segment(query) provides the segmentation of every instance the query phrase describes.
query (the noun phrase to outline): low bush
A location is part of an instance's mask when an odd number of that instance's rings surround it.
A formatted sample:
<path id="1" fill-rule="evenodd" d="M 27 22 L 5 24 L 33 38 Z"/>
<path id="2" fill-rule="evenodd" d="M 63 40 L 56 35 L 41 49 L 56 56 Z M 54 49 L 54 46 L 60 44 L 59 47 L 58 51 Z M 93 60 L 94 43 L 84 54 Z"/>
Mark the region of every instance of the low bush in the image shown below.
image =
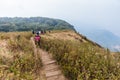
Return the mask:
<path id="1" fill-rule="evenodd" d="M 42 36 L 41 43 L 41 48 L 46 49 L 44 50 L 48 51 L 53 54 L 53 56 L 57 61 L 58 63 L 61 67 L 65 76 L 69 78 L 71 80 L 119 80 L 120 78 L 120 65 L 118 65 L 119 61 L 118 58 L 120 58 L 116 56 L 116 58 L 112 57 L 109 51 L 101 51 L 102 49 L 93 45 L 93 44 L 89 42 L 83 43 L 79 43 L 74 41 L 64 40 L 55 39 L 51 39 L 43 38 Z"/>

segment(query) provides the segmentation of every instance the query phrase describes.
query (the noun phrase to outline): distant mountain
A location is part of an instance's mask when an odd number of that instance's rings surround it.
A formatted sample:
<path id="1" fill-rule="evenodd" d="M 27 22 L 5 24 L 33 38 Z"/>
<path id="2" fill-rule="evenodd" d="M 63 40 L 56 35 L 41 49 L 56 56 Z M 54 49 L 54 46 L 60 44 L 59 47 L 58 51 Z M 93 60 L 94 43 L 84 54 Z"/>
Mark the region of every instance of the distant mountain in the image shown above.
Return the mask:
<path id="1" fill-rule="evenodd" d="M 97 29 L 99 30 L 85 30 L 87 31 L 83 30 L 82 31 L 80 30 L 78 31 L 83 33 L 82 34 L 86 35 L 88 38 L 97 43 L 106 48 L 108 48 L 112 51 L 120 51 L 120 37 L 117 36 L 111 32 L 107 30 L 103 30 L 99 29 L 101 30 Z"/>
<path id="2" fill-rule="evenodd" d="M 12 18 L 8 17 L 0 17 L 0 31 L 6 31 L 4 32 L 15 31 L 25 31 L 34 30 L 32 29 L 37 30 L 45 29 L 48 30 L 54 30 L 52 29 L 56 30 L 57 28 L 57 30 L 66 29 L 75 30 L 73 26 L 65 21 L 59 19 L 55 19 L 42 17 L 32 17 L 28 18 L 16 17 Z"/>

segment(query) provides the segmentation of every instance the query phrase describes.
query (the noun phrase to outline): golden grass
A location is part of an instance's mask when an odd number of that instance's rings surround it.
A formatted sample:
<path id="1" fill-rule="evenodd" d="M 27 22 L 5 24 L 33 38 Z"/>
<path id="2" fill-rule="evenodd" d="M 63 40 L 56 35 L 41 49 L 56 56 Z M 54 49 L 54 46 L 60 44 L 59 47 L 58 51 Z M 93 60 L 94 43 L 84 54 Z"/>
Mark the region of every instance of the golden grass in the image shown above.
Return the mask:
<path id="1" fill-rule="evenodd" d="M 58 62 L 58 63 L 61 67 L 65 75 L 66 76 L 71 80 L 120 80 L 120 63 L 119 65 L 120 59 L 120 54 L 115 54 L 117 55 L 110 54 L 110 51 L 107 49 L 106 51 L 105 49 L 98 46 L 84 37 L 85 36 L 82 36 L 70 31 L 71 32 L 67 31 L 55 31 L 53 32 L 48 34 L 42 35 L 41 45 L 41 49 L 42 48 L 51 53 Z M 81 41 L 81 38 L 85 40 L 83 41 Z"/>
<path id="2" fill-rule="evenodd" d="M 59 31 L 53 31 L 50 33 L 45 34 L 47 35 L 40 35 L 43 37 L 50 39 L 54 39 L 67 40 L 81 42 L 87 42 L 87 41 L 73 31 L 65 30 L 61 31 L 63 30 Z"/>
<path id="3" fill-rule="evenodd" d="M 34 56 L 35 52 L 34 54 L 34 49 L 31 41 L 30 40 L 31 37 L 33 36 L 31 32 L 10 32 L 6 33 L 2 32 L 4 33 L 0 33 L 0 45 L 1 43 L 0 48 L 0 79 L 3 80 L 33 80 L 37 79 L 39 80 L 39 76 L 40 77 L 37 73 L 40 69 L 42 65 L 41 60 L 39 55 L 37 58 Z"/>

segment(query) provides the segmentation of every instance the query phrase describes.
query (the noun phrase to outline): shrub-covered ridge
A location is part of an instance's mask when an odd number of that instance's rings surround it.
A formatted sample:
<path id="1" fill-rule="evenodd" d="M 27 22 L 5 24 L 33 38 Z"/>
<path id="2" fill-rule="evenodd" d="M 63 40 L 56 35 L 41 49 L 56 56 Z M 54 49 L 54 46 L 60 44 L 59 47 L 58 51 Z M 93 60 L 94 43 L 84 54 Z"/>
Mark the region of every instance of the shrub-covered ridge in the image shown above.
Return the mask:
<path id="1" fill-rule="evenodd" d="M 120 55 L 119 54 L 111 55 L 109 51 L 110 50 L 104 50 L 99 47 L 98 47 L 94 45 L 90 42 L 81 42 L 70 40 L 64 40 L 57 38 L 51 38 L 45 37 L 46 35 L 50 37 L 53 37 L 51 36 L 55 33 L 50 33 L 49 35 L 47 34 L 42 37 L 41 43 L 41 47 L 47 51 L 48 51 L 53 54 L 53 57 L 57 60 L 59 65 L 60 65 L 62 69 L 64 74 L 71 80 L 119 80 L 120 78 L 120 67 L 119 63 L 120 59 Z M 62 37 L 64 36 L 60 36 L 58 37 Z"/>

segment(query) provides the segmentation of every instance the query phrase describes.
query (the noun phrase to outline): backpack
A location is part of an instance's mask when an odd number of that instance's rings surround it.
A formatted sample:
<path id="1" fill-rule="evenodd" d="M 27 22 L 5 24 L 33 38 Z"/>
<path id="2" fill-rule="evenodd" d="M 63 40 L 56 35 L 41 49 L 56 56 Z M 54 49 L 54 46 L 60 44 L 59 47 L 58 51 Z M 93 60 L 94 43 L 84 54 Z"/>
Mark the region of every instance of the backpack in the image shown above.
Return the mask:
<path id="1" fill-rule="evenodd" d="M 38 41 L 36 42 L 40 41 L 41 36 L 40 38 L 40 36 L 35 36 L 35 41 Z"/>

